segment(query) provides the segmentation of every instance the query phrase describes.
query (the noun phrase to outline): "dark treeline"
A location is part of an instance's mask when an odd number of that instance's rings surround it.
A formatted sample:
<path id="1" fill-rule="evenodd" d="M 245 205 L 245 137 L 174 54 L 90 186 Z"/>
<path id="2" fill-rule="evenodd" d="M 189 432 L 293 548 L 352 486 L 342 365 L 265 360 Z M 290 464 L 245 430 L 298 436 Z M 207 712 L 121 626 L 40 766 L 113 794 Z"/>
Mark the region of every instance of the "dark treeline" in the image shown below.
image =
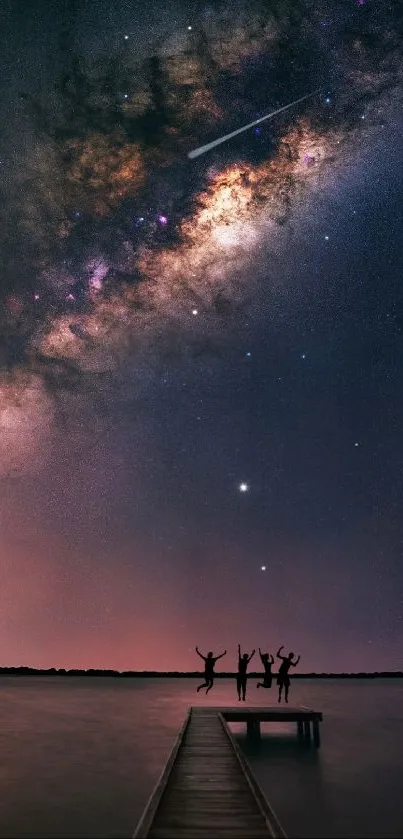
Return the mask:
<path id="1" fill-rule="evenodd" d="M 200 678 L 200 671 L 183 672 L 175 671 L 118 671 L 107 669 L 67 669 L 61 668 L 37 669 L 25 666 L 18 667 L 0 667 L 0 675 L 23 676 L 71 676 L 88 677 L 143 678 L 153 677 L 158 678 Z M 334 673 L 312 673 L 293 674 L 293 679 L 322 679 L 361 678 L 365 679 L 374 678 L 403 678 L 403 671 L 378 671 L 376 672 Z M 235 672 L 222 672 L 216 674 L 216 678 L 234 678 Z M 258 671 L 249 673 L 249 678 L 259 678 L 262 674 Z"/>

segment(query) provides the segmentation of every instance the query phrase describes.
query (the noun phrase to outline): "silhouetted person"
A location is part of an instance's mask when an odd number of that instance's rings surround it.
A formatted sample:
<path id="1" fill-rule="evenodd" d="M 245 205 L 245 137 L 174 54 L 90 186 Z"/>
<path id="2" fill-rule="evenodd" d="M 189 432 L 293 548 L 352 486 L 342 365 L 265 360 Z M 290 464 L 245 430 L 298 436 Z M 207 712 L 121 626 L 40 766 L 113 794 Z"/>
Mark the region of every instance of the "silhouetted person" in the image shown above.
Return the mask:
<path id="1" fill-rule="evenodd" d="M 263 682 L 259 682 L 257 685 L 257 688 L 261 687 L 268 688 L 272 688 L 272 673 L 271 669 L 274 662 L 274 657 L 268 653 L 262 653 L 259 646 L 259 652 L 261 660 L 264 670 L 264 677 Z"/>
<path id="2" fill-rule="evenodd" d="M 243 701 L 245 701 L 246 696 L 247 674 L 247 668 L 249 663 L 255 652 L 254 649 L 249 657 L 247 653 L 241 655 L 241 651 L 240 644 L 238 644 L 238 663 L 237 686 L 238 698 L 241 702 L 241 692 Z"/>
<path id="3" fill-rule="evenodd" d="M 204 660 L 205 664 L 205 682 L 197 687 L 197 693 L 202 688 L 206 687 L 206 695 L 213 686 L 215 674 L 214 672 L 214 668 L 216 661 L 226 655 L 226 650 L 221 654 L 215 657 L 211 651 L 205 656 L 201 654 L 197 646 L 195 647 L 196 651 L 199 656 Z"/>
<path id="4" fill-rule="evenodd" d="M 288 656 L 281 655 L 281 650 L 285 647 L 282 644 L 277 653 L 277 657 L 283 660 L 279 668 L 277 682 L 279 686 L 279 693 L 278 702 L 281 702 L 282 689 L 284 686 L 285 692 L 285 702 L 288 702 L 288 697 L 290 682 L 290 678 L 288 673 L 291 666 L 296 666 L 300 660 L 300 656 L 298 656 L 297 660 L 293 662 L 294 653 L 290 652 Z"/>

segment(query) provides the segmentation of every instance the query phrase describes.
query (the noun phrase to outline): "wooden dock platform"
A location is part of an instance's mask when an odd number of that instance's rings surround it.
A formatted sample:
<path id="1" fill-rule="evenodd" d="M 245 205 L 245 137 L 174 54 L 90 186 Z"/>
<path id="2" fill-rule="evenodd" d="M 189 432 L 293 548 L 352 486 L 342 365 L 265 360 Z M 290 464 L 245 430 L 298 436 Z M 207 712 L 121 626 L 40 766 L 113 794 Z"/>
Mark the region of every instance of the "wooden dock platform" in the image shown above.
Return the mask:
<path id="1" fill-rule="evenodd" d="M 160 779 L 135 832 L 133 839 L 212 839 L 281 839 L 285 839 L 286 835 L 272 809 L 266 800 L 251 772 L 226 722 L 238 709 L 222 709 L 191 707 Z"/>
<path id="2" fill-rule="evenodd" d="M 313 743 L 318 749 L 320 745 L 320 736 L 319 723 L 323 718 L 322 713 L 302 707 L 295 708 L 287 706 L 278 707 L 245 707 L 217 708 L 211 709 L 210 712 L 221 714 L 227 722 L 247 722 L 247 731 L 251 736 L 260 737 L 260 722 L 296 722 L 298 738 L 305 746 L 311 746 L 311 724 Z"/>

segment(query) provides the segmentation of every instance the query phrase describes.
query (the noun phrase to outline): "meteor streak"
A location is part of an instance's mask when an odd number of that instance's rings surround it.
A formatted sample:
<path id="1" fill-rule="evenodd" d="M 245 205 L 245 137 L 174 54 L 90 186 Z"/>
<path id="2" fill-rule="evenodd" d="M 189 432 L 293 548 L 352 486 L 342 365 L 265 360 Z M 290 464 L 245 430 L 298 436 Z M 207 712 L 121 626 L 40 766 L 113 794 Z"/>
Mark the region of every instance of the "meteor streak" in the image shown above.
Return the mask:
<path id="1" fill-rule="evenodd" d="M 318 89 L 313 92 L 309 93 L 298 99 L 240 128 L 209 143 L 189 152 L 188 154 L 188 158 L 193 159 L 199 156 L 239 134 L 265 121 L 311 97 L 318 93 L 320 89 Z"/>

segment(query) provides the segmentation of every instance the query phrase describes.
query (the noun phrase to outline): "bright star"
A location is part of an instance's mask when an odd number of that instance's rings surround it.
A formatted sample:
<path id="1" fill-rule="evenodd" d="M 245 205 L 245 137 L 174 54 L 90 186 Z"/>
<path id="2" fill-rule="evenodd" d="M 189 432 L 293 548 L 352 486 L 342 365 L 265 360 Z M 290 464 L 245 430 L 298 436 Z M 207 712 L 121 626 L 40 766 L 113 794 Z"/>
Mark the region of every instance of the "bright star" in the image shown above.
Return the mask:
<path id="1" fill-rule="evenodd" d="M 325 241 L 329 241 L 329 236 L 327 235 L 325 235 Z"/>
<path id="2" fill-rule="evenodd" d="M 127 36 L 126 34 L 124 37 L 125 40 L 128 40 L 129 38 L 128 34 Z"/>
<path id="3" fill-rule="evenodd" d="M 186 28 L 190 31 L 192 30 L 192 26 L 190 25 Z"/>
<path id="4" fill-rule="evenodd" d="M 266 571 L 266 565 L 262 565 L 261 568 L 262 571 Z"/>
<path id="5" fill-rule="evenodd" d="M 249 490 L 249 486 L 246 482 L 242 482 L 241 484 L 240 482 L 239 488 L 240 492 L 244 493 L 248 491 Z"/>
<path id="6" fill-rule="evenodd" d="M 302 354 L 301 355 L 301 359 L 305 359 L 306 358 L 306 354 L 304 353 Z"/>
<path id="7" fill-rule="evenodd" d="M 246 352 L 246 357 L 249 357 L 247 358 L 251 357 L 251 352 L 247 351 L 249 352 Z"/>
<path id="8" fill-rule="evenodd" d="M 194 308 L 193 310 L 192 308 L 192 315 L 196 316 L 197 314 L 198 316 L 198 309 Z"/>

